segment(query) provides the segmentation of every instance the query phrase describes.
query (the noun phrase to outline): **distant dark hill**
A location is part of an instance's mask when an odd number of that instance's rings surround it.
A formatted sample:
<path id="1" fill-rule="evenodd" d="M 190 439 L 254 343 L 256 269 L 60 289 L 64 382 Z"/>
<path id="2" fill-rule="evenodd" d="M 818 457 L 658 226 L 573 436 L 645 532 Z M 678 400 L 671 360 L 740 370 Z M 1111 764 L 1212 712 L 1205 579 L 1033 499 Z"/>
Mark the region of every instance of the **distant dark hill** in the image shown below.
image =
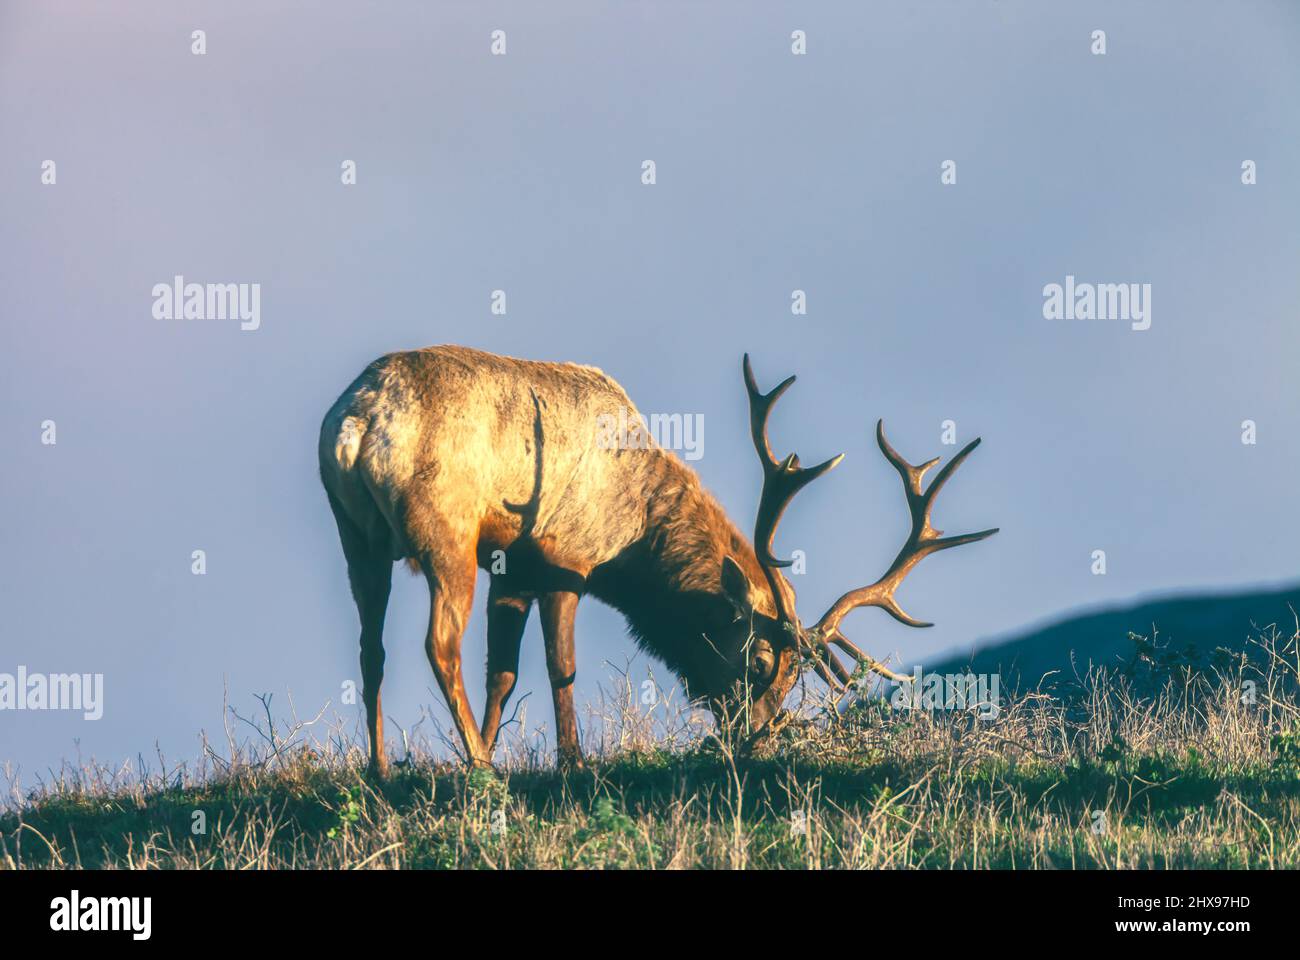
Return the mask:
<path id="1" fill-rule="evenodd" d="M 1202 656 L 1209 656 L 1218 647 L 1242 651 L 1258 629 L 1275 623 L 1284 635 L 1295 631 L 1295 615 L 1290 608 L 1300 612 L 1300 583 L 1273 590 L 1217 594 L 1185 594 L 1137 602 L 1132 605 L 1085 612 L 1045 626 L 1034 627 L 1008 637 L 986 641 L 965 652 L 948 655 L 924 667 L 926 672 L 956 672 L 971 667 L 975 673 L 1001 674 L 1003 684 L 1024 689 L 1036 687 L 1043 674 L 1057 669 L 1068 678 L 1073 678 L 1076 663 L 1080 675 L 1089 665 L 1114 666 L 1133 657 L 1136 645 L 1128 638 L 1131 632 L 1150 639 L 1157 632 L 1159 644 L 1181 651 L 1191 643 Z"/>

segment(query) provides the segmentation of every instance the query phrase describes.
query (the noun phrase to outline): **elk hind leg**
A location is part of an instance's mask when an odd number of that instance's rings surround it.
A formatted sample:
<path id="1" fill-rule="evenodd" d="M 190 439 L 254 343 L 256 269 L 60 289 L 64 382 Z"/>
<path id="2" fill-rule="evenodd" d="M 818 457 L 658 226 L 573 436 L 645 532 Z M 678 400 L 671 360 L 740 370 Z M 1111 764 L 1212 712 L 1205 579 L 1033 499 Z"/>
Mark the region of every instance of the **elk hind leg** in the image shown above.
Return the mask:
<path id="1" fill-rule="evenodd" d="M 368 775 L 381 779 L 387 775 L 388 765 L 385 750 L 381 694 L 385 657 L 383 642 L 383 629 L 391 586 L 392 560 L 387 543 L 377 543 L 354 522 L 334 496 L 330 493 L 329 500 L 334 513 L 347 563 L 349 580 L 361 623 L 360 648 L 360 663 L 363 685 L 362 696 L 366 711 L 369 746 Z"/>
<path id="2" fill-rule="evenodd" d="M 425 553 L 418 558 L 428 583 L 431 601 L 430 618 L 426 641 L 426 653 L 465 749 L 467 762 L 473 766 L 490 766 L 490 757 L 474 718 L 465 689 L 461 666 L 461 641 L 472 603 L 477 568 L 471 550 L 463 560 L 451 561 Z"/>

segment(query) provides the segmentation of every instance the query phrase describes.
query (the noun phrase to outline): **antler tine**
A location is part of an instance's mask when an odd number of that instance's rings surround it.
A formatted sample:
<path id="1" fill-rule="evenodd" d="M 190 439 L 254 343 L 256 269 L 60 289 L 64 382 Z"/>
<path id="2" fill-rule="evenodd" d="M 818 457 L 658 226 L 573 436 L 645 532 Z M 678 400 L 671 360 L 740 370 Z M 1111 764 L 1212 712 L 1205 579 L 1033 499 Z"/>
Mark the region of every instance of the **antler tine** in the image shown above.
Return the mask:
<path id="1" fill-rule="evenodd" d="M 929 530 L 929 512 L 935 497 L 958 467 L 981 442 L 981 438 L 974 439 L 953 457 L 940 471 L 923 493 L 922 486 L 924 475 L 942 458 L 936 457 L 919 465 L 910 465 L 891 445 L 884 434 L 883 420 L 878 420 L 876 432 L 878 445 L 885 456 L 900 474 L 903 479 L 909 506 L 915 512 L 914 504 L 921 506 L 925 529 Z M 942 532 L 935 530 L 936 535 Z"/>
<path id="2" fill-rule="evenodd" d="M 808 650 L 812 655 L 812 664 L 819 677 L 834 691 L 846 690 L 851 686 L 852 676 L 849 672 L 829 650 L 825 645 L 808 645 Z"/>
<path id="3" fill-rule="evenodd" d="M 766 395 L 758 387 L 748 353 L 743 356 L 743 372 L 750 405 L 751 434 L 753 442 L 763 464 L 765 475 L 770 469 L 779 467 L 779 463 L 772 453 L 767 435 L 767 424 L 772 409 L 776 402 L 797 379 L 794 375 L 788 377 Z"/>
<path id="4" fill-rule="evenodd" d="M 792 499 L 802 488 L 838 465 L 844 454 L 838 455 L 813 467 L 801 468 L 797 454 L 792 453 L 779 462 L 772 453 L 767 434 L 768 419 L 777 399 L 795 382 L 795 376 L 790 376 L 766 395 L 757 386 L 749 356 L 745 353 L 743 364 L 744 377 L 749 397 L 752 440 L 763 467 L 764 478 L 754 536 L 754 547 L 764 569 L 790 566 L 793 561 L 777 559 L 772 552 L 772 542 L 784 510 Z"/>
<path id="5" fill-rule="evenodd" d="M 929 627 L 933 624 L 915 619 L 903 611 L 896 601 L 894 593 L 908 573 L 923 558 L 938 551 L 985 539 L 999 531 L 996 527 L 975 533 L 942 537 L 942 531 L 932 527 L 930 516 L 934 498 L 956 469 L 981 442 L 978 438 L 965 446 L 936 476 L 927 489 L 922 488 L 924 474 L 940 460 L 936 458 L 919 465 L 912 465 L 901 456 L 886 439 L 882 421 L 877 421 L 877 441 L 883 454 L 896 469 L 902 478 L 911 518 L 911 529 L 907 539 L 887 572 L 876 583 L 845 593 L 827 612 L 812 631 L 824 643 L 829 641 L 853 653 L 861 661 L 862 655 L 839 633 L 839 624 L 848 612 L 861 606 L 879 606 L 905 625 L 916 627 Z"/>
<path id="6" fill-rule="evenodd" d="M 905 681 L 911 678 L 896 673 L 866 654 L 844 636 L 837 628 L 830 637 L 822 640 L 822 642 L 836 645 L 855 658 L 858 662 L 863 664 L 871 671 L 896 681 Z"/>
<path id="7" fill-rule="evenodd" d="M 866 654 L 836 629 L 827 637 L 813 632 L 804 637 L 806 651 L 812 655 L 812 663 L 818 674 L 832 690 L 846 691 L 852 688 L 856 672 L 850 673 L 842 664 L 831 648 L 832 645 L 837 646 L 868 670 L 893 680 L 902 682 L 912 678 L 896 673 Z"/>

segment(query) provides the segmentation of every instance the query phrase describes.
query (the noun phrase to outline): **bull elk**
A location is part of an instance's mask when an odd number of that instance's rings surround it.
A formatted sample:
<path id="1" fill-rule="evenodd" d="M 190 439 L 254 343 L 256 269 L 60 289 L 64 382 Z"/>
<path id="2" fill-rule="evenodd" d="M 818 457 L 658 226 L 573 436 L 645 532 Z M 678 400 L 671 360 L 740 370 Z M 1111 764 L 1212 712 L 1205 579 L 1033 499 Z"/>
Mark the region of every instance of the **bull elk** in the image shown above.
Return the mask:
<path id="1" fill-rule="evenodd" d="M 930 553 L 987 538 L 997 530 L 945 537 L 930 524 L 934 497 L 980 440 L 967 444 L 923 490 L 923 477 L 937 459 L 913 467 L 892 448 L 878 422 L 876 442 L 902 478 L 912 523 L 908 538 L 883 577 L 841 596 L 811 628 L 798 619 L 793 590 L 771 549 L 782 513 L 799 490 L 837 465 L 842 455 L 805 469 L 794 454 L 777 460 L 766 436 L 772 406 L 796 379 L 792 376 L 764 395 L 758 388 L 747 355 L 743 364 L 753 442 L 762 464 L 763 480 L 752 546 L 683 462 L 645 437 L 614 445 L 598 440 L 597 424 L 614 417 L 637 426 L 641 418 L 620 386 L 597 369 L 573 364 L 525 361 L 451 345 L 387 355 L 369 365 L 333 405 L 323 420 L 319 446 L 321 476 L 337 525 L 361 622 L 360 657 L 372 776 L 386 774 L 380 691 L 385 657 L 382 635 L 394 561 L 404 560 L 427 580 L 431 603 L 425 650 L 471 764 L 490 764 L 505 703 L 516 685 L 521 638 L 533 602 L 539 606 L 555 714 L 558 759 L 562 766 L 582 764 L 573 702 L 575 610 L 588 593 L 623 613 L 637 642 L 681 677 L 690 698 L 706 701 L 717 717 L 743 717 L 751 733 L 768 729 L 806 662 L 833 688 L 846 688 L 860 669 L 895 676 L 845 637 L 839 626 L 851 609 L 876 605 L 909 626 L 928 626 L 900 609 L 894 594 L 909 571 Z M 482 725 L 476 725 L 461 675 L 461 643 L 479 567 L 492 572 L 488 594 L 487 689 Z M 852 674 L 831 649 L 835 647 L 857 660 Z"/>

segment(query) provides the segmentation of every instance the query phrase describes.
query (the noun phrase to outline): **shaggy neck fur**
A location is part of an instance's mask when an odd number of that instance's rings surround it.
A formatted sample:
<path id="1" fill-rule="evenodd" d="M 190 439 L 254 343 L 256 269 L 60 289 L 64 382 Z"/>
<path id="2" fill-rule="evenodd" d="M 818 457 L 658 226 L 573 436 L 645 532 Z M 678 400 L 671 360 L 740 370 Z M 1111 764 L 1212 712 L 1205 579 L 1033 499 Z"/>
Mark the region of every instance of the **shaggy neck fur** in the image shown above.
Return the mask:
<path id="1" fill-rule="evenodd" d="M 646 535 L 605 568 L 595 572 L 590 583 L 591 593 L 623 613 L 638 644 L 685 678 L 694 695 L 708 694 L 720 684 L 729 683 L 727 655 L 732 652 L 717 650 L 715 634 L 734 619 L 734 613 L 721 588 L 721 564 L 728 555 L 740 565 L 751 585 L 753 603 L 763 612 L 774 612 L 771 596 L 753 548 L 688 468 L 678 465 L 647 499 Z"/>

